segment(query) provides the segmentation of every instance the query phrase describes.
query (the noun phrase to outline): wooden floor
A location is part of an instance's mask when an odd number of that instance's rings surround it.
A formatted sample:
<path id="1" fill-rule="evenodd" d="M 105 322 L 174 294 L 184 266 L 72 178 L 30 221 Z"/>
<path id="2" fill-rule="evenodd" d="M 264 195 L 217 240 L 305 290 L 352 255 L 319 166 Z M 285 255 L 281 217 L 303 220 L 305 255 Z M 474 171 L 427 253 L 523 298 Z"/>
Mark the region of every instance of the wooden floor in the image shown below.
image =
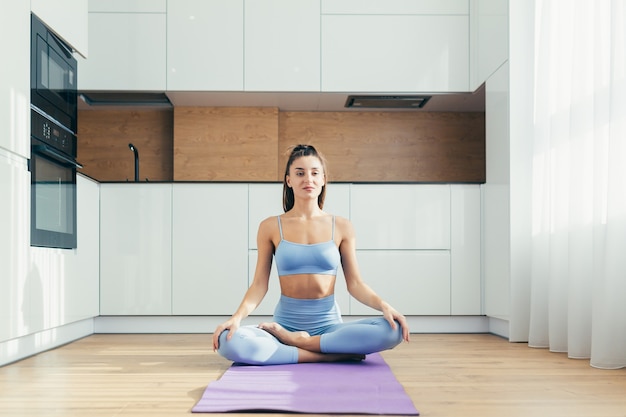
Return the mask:
<path id="1" fill-rule="evenodd" d="M 529 348 L 524 344 L 513 344 L 494 335 L 426 335 L 414 334 L 410 343 L 405 343 L 383 355 L 423 416 L 503 417 L 520 416 L 529 417 L 626 416 L 626 370 L 608 371 L 591 368 L 587 360 L 568 360 L 565 355 Z M 191 408 L 200 397 L 208 382 L 218 378 L 231 364 L 210 351 L 210 335 L 94 335 L 49 352 L 0 368 L 0 416 L 93 416 L 189 416 Z"/>

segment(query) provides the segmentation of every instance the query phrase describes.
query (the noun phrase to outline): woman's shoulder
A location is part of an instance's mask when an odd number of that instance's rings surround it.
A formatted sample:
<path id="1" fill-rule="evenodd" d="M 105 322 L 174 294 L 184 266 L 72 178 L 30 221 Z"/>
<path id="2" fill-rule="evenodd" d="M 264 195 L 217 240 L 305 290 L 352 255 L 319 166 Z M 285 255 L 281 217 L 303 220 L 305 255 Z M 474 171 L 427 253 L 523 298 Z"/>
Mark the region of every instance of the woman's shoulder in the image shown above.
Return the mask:
<path id="1" fill-rule="evenodd" d="M 276 243 L 280 239 L 278 223 L 277 216 L 270 216 L 261 221 L 258 228 L 257 239 L 259 242 L 264 241 Z"/>
<path id="2" fill-rule="evenodd" d="M 347 218 L 341 216 L 335 215 L 333 215 L 333 216 L 335 220 L 335 227 L 339 230 L 346 231 L 352 231 L 353 227 L 351 221 Z"/>
<path id="3" fill-rule="evenodd" d="M 261 221 L 259 225 L 259 228 L 277 227 L 278 225 L 278 215 L 274 215 L 266 218 Z"/>
<path id="4" fill-rule="evenodd" d="M 350 220 L 342 216 L 333 214 L 330 214 L 335 220 L 336 223 L 350 223 Z"/>

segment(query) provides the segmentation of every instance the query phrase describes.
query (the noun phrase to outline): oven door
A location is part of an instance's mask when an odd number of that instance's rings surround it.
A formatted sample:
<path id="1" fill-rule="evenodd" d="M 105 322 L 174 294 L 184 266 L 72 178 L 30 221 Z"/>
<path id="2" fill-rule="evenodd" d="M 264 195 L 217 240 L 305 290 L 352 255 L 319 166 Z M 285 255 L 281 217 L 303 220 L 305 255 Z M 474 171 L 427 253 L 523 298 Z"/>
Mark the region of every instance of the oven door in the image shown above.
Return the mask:
<path id="1" fill-rule="evenodd" d="M 29 166 L 31 173 L 31 246 L 72 249 L 77 247 L 77 217 L 76 168 L 81 166 L 70 158 L 50 147 L 33 140 Z"/>

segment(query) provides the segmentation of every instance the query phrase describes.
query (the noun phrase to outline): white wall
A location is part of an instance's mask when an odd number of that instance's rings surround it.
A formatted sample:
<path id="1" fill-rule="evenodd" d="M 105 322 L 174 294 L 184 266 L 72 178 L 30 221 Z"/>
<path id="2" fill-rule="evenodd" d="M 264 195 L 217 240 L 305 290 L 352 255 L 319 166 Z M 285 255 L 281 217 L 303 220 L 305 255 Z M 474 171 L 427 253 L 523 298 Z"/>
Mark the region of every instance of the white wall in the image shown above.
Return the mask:
<path id="1" fill-rule="evenodd" d="M 486 87 L 486 182 L 483 187 L 483 222 L 484 228 L 483 235 L 484 311 L 488 316 L 509 321 L 510 293 L 510 162 L 509 157 L 510 153 L 508 117 L 508 64 L 506 64 L 487 80 Z"/>
<path id="2" fill-rule="evenodd" d="M 527 126 L 532 126 L 531 97 L 528 92 L 532 91 L 533 48 L 532 25 L 533 3 L 522 0 L 511 0 L 509 4 L 509 61 L 489 78 L 486 83 L 487 181 L 483 188 L 484 239 L 483 247 L 485 311 L 488 316 L 506 323 L 495 332 L 514 341 L 528 341 L 530 276 L 530 244 L 531 210 L 529 198 L 524 197 L 530 195 L 532 168 L 531 142 L 533 135 Z"/>
<path id="3" fill-rule="evenodd" d="M 527 341 L 529 328 L 531 249 L 530 235 L 531 223 L 531 200 L 526 197 L 531 195 L 532 173 L 532 141 L 533 133 L 529 127 L 533 125 L 532 100 L 534 57 L 534 40 L 533 35 L 534 3 L 523 0 L 510 0 L 510 61 L 509 74 L 510 138 L 510 155 L 511 217 L 510 221 L 511 239 L 511 293 L 510 316 L 510 340 L 515 341 Z"/>

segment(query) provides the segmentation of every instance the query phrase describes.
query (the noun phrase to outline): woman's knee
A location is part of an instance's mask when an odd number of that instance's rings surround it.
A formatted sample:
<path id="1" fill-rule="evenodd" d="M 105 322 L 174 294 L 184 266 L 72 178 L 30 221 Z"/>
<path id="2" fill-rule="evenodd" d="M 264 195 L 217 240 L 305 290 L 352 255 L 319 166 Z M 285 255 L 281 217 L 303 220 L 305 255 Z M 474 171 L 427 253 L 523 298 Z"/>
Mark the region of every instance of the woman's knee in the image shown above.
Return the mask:
<path id="1" fill-rule="evenodd" d="M 379 336 L 382 350 L 391 349 L 401 343 L 402 339 L 402 328 L 399 322 L 395 320 L 395 328 L 391 326 L 389 322 L 386 319 L 380 318 L 377 321 L 380 331 Z"/>
<path id="2" fill-rule="evenodd" d="M 244 363 L 252 365 L 262 365 L 290 363 L 296 363 L 298 358 L 297 348 L 281 344 L 277 339 L 266 332 L 254 326 L 245 326 L 239 328 L 228 341 L 226 337 L 227 331 L 223 332 L 219 338 L 220 342 L 218 353 L 225 358 L 234 362 Z"/>
<path id="3" fill-rule="evenodd" d="M 219 337 L 219 346 L 217 352 L 226 359 L 236 362 L 240 362 L 245 361 L 246 357 L 248 354 L 254 335 L 254 330 L 245 326 L 239 328 L 233 334 L 231 330 L 224 330 Z"/>
<path id="4" fill-rule="evenodd" d="M 228 360 L 237 361 L 236 355 L 235 354 L 236 350 L 233 345 L 232 338 L 229 340 L 227 337 L 230 330 L 224 330 L 219 337 L 219 345 L 217 351 L 217 353 Z"/>
<path id="5" fill-rule="evenodd" d="M 402 327 L 398 321 L 395 321 L 395 329 L 394 329 L 390 326 L 389 325 L 390 330 L 388 333 L 388 341 L 390 346 L 389 349 L 390 349 L 398 345 L 402 342 L 402 335 L 403 331 Z"/>

